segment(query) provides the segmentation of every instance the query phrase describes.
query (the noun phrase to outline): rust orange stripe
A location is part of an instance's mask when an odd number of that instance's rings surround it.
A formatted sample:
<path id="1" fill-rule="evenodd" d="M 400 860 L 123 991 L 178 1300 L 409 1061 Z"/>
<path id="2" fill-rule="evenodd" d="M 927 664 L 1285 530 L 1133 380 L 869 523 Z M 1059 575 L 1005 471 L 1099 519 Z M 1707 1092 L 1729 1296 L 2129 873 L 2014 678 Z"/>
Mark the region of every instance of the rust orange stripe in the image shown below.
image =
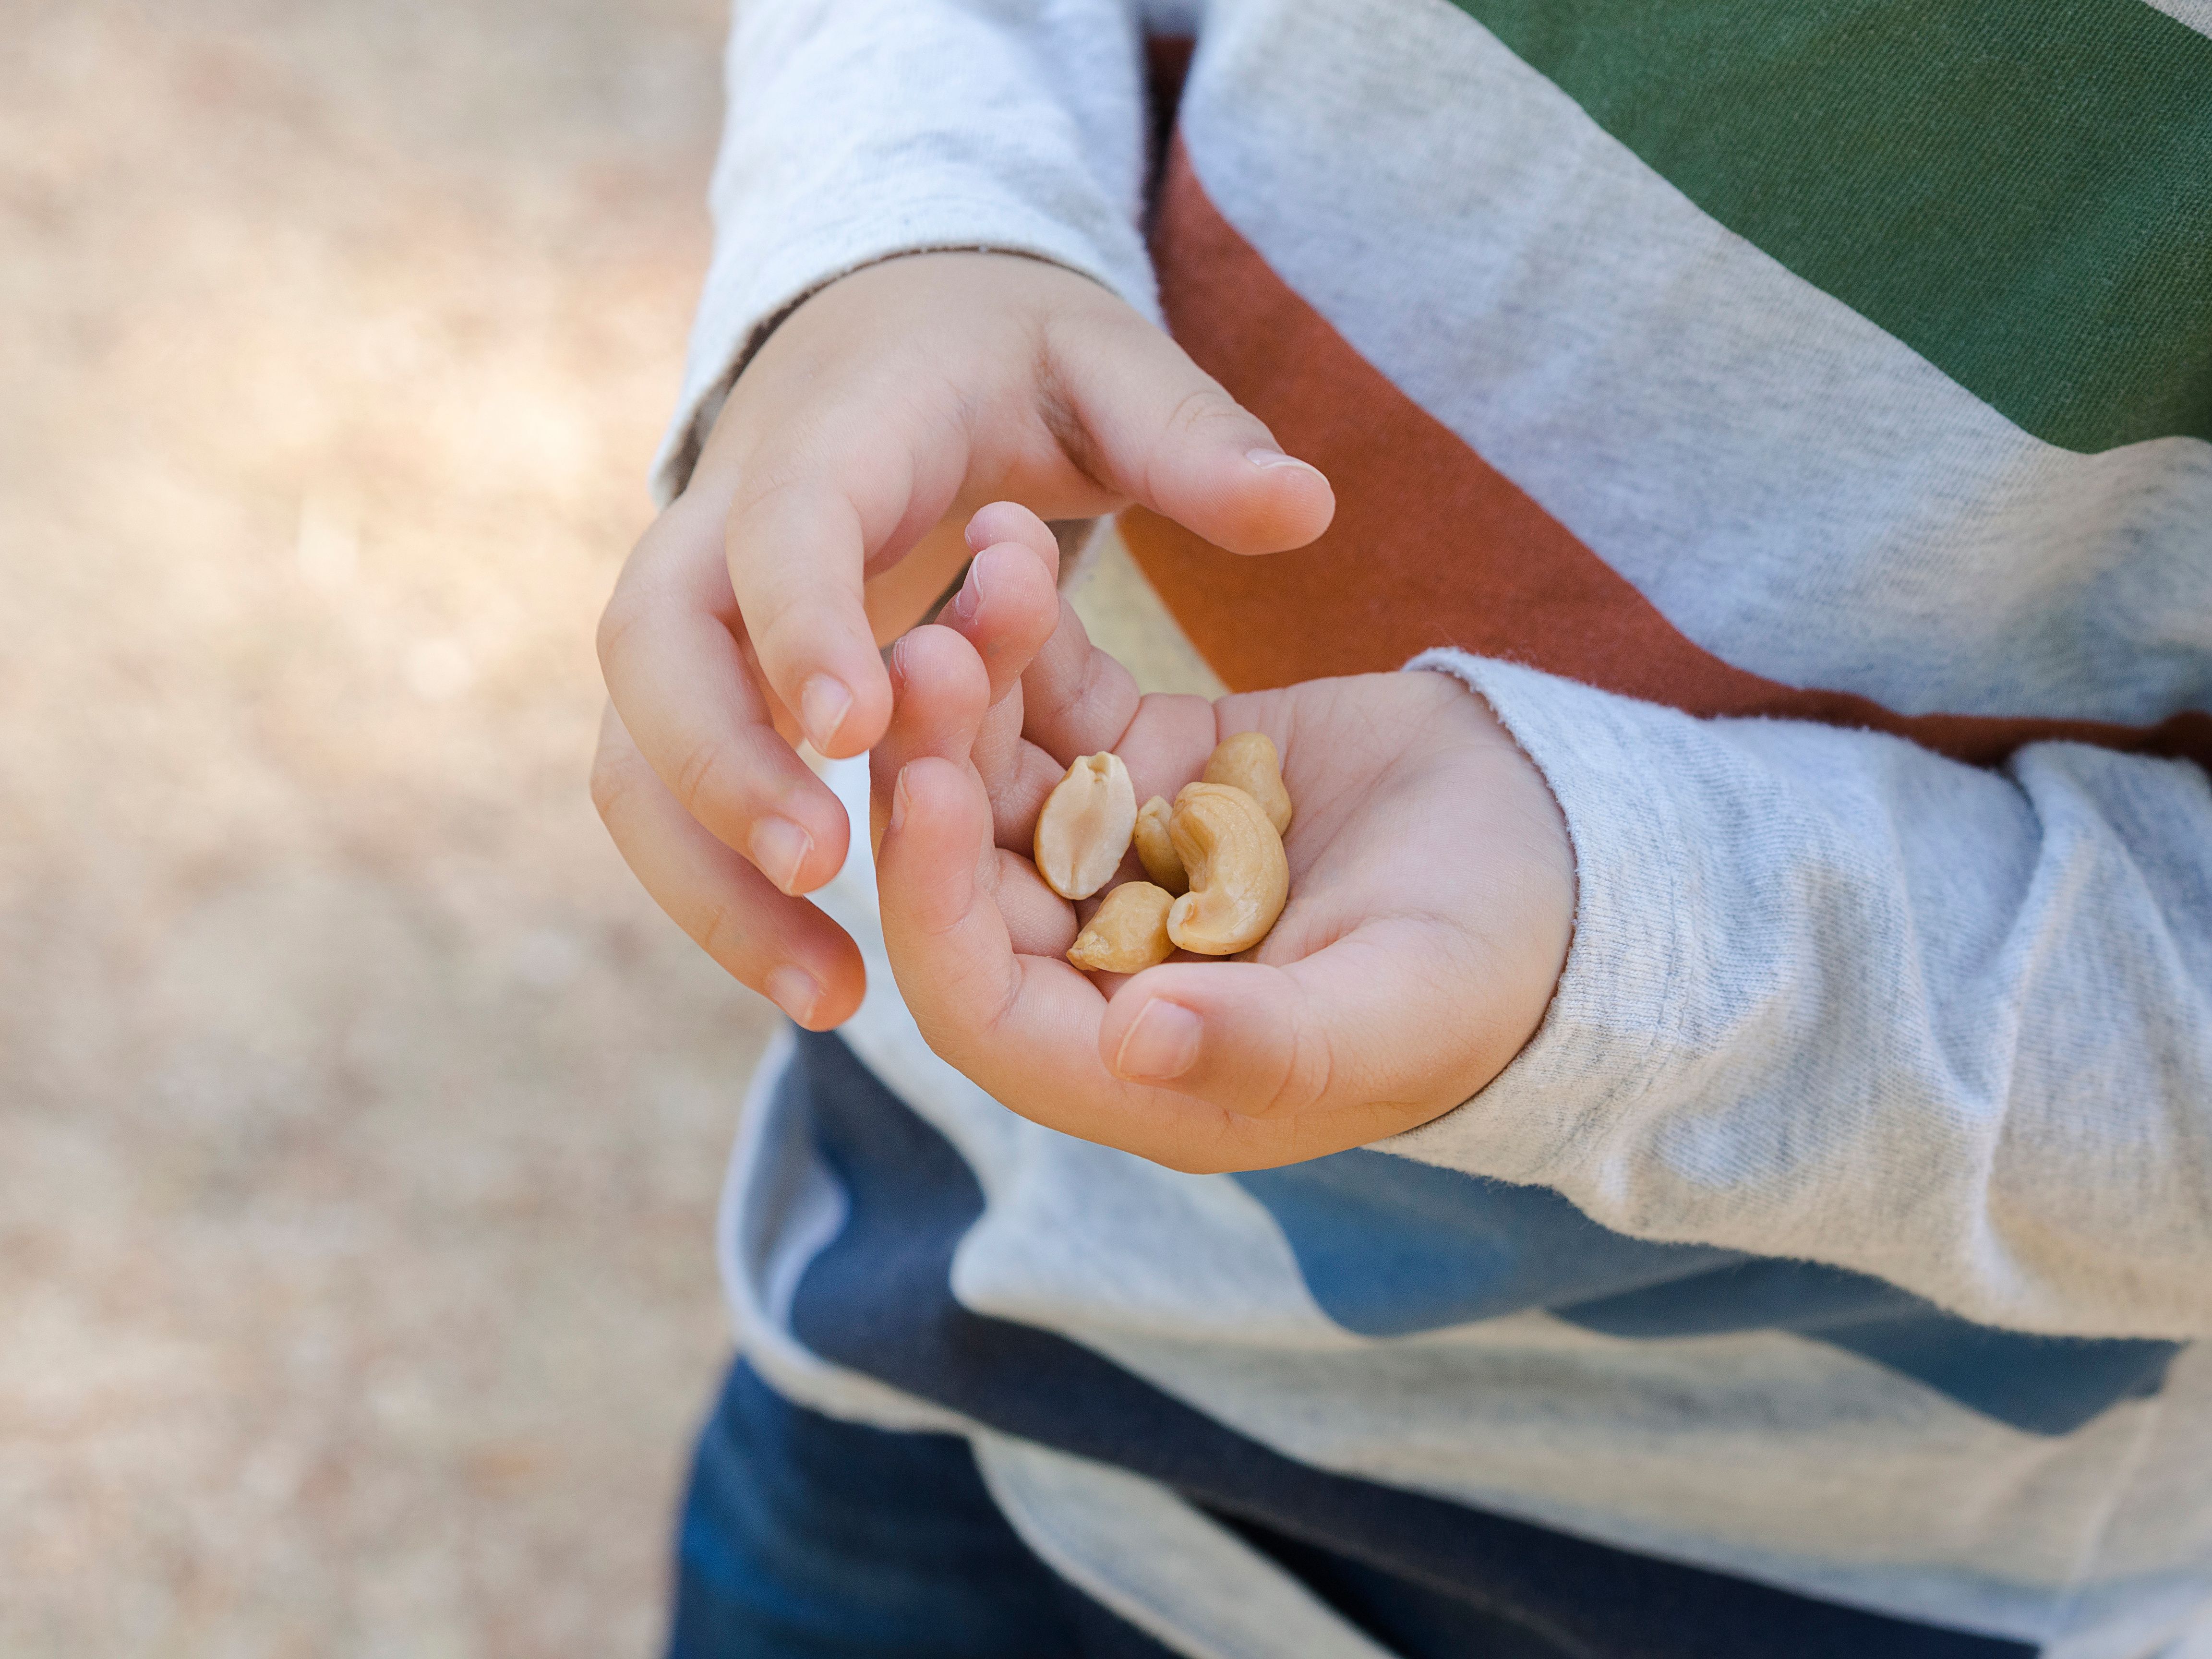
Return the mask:
<path id="1" fill-rule="evenodd" d="M 2147 728 L 2086 720 L 1897 713 L 1854 693 L 1788 686 L 1735 667 L 1685 637 L 1626 580 L 1463 441 L 1412 402 L 1291 290 L 1211 203 L 1179 142 L 1166 156 L 1152 236 L 1164 307 L 1175 337 L 1297 454 L 1323 468 L 1336 489 L 1339 511 L 1329 532 L 1311 548 L 1258 559 L 1228 555 L 1159 516 L 1133 509 L 1121 526 L 1133 554 L 1194 645 L 1231 689 L 1251 690 L 1321 677 L 1391 670 L 1425 647 L 1454 645 L 1701 715 L 1771 715 L 1891 732 L 1955 758 L 1988 765 L 2029 741 L 2063 738 L 2191 759 L 2212 770 L 2212 714 L 2188 710 Z"/>

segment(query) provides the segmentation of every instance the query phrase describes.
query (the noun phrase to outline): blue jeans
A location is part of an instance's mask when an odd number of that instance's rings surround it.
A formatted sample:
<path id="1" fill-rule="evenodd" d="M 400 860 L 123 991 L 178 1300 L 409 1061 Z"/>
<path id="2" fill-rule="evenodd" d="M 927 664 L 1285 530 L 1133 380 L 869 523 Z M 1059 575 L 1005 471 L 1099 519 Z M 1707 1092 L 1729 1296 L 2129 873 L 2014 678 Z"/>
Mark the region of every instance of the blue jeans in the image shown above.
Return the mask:
<path id="1" fill-rule="evenodd" d="M 1066 1583 L 1028 1549 L 996 1508 L 961 1437 L 886 1431 L 825 1417 L 784 1400 L 739 1359 L 700 1439 L 679 1533 L 672 1659 L 1170 1659 L 1170 1651 Z M 1245 1519 L 1218 1516 L 1388 1650 L 1416 1659 L 1564 1659 L 1561 1652 L 1529 1632 L 1396 1577 L 1286 1538 Z"/>
<path id="2" fill-rule="evenodd" d="M 1022 1543 L 988 1493 L 965 1440 L 953 1436 L 889 1432 L 823 1417 L 783 1400 L 741 1360 L 732 1367 L 713 1418 L 702 1435 L 681 1525 L 672 1659 L 1164 1659 L 1170 1651 L 1063 1581 Z"/>

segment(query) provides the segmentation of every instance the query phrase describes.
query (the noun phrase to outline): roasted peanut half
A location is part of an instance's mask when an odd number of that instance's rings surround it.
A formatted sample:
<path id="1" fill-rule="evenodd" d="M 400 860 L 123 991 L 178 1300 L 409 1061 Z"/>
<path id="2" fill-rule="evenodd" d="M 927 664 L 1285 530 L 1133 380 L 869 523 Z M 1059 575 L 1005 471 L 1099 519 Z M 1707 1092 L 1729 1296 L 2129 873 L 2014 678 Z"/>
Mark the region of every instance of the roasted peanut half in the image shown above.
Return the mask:
<path id="1" fill-rule="evenodd" d="M 1202 774 L 1202 781 L 1239 787 L 1260 803 L 1279 836 L 1285 834 L 1292 817 L 1292 805 L 1281 778 L 1279 750 L 1266 733 L 1253 731 L 1235 734 L 1223 740 L 1213 750 Z"/>
<path id="2" fill-rule="evenodd" d="M 1036 867 L 1048 885 L 1063 897 L 1079 900 L 1097 892 L 1110 879 L 1130 843 L 1137 811 L 1133 785 L 1121 758 L 1109 751 L 1079 757 L 1049 794 L 1039 813 L 1033 844 Z"/>
<path id="3" fill-rule="evenodd" d="M 1239 787 L 1200 782 L 1186 786 L 1177 795 L 1170 827 L 1174 846 L 1190 878 L 1190 891 L 1173 902 L 1166 926 L 1173 944 L 1200 954 L 1224 956 L 1248 949 L 1266 936 L 1285 904 L 1288 889 L 1287 863 L 1281 839 L 1260 802 Z"/>
<path id="4" fill-rule="evenodd" d="M 1066 954 L 1068 960 L 1082 969 L 1131 974 L 1166 960 L 1175 949 L 1167 932 L 1166 920 L 1175 896 L 1148 882 L 1128 882 L 1112 889 Z"/>
<path id="5" fill-rule="evenodd" d="M 1188 891 L 1189 882 L 1181 860 L 1174 849 L 1169 827 L 1172 810 L 1164 798 L 1155 796 L 1148 799 L 1139 811 L 1133 830 L 1135 849 L 1151 882 L 1174 896 Z"/>

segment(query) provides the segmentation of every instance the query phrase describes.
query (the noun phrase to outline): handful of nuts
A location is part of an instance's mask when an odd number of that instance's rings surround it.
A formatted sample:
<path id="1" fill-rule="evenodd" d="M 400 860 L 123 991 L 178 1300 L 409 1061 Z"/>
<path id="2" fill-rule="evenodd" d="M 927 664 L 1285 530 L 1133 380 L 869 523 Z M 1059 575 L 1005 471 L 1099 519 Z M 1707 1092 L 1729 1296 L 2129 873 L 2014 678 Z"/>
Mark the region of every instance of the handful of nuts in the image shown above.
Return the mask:
<path id="1" fill-rule="evenodd" d="M 1263 733 L 1248 731 L 1224 740 L 1212 753 L 1200 781 L 1183 787 L 1172 805 L 1155 795 L 1139 809 L 1126 766 L 1110 751 L 1077 758 L 1039 813 L 1034 842 L 1036 868 L 1054 891 L 1069 899 L 1088 898 L 1109 882 L 1133 842 L 1148 879 L 1114 886 L 1067 953 L 1069 961 L 1085 970 L 1133 973 L 1165 960 L 1176 948 L 1223 957 L 1249 949 L 1267 936 L 1287 902 L 1288 869 L 1281 838 L 1292 813 L 1274 744 Z"/>

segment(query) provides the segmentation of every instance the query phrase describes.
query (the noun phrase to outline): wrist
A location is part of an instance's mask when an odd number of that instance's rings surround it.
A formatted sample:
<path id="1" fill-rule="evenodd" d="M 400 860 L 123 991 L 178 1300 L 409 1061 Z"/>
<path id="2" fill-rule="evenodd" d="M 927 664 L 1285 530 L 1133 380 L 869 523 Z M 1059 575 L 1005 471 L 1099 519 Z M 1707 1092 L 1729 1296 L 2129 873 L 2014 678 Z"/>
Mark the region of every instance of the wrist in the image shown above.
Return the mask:
<path id="1" fill-rule="evenodd" d="M 1478 915 L 1468 924 L 1500 956 L 1477 1035 L 1479 1051 L 1467 1094 L 1478 1093 L 1514 1064 L 1540 1035 L 1559 993 L 1573 948 L 1580 895 L 1577 861 L 1570 822 L 1548 779 L 1475 678 L 1462 670 L 1462 653 L 1431 651 L 1408 663 L 1407 671 L 1434 671 L 1434 678 L 1451 685 L 1450 702 L 1462 738 L 1479 750 L 1480 770 L 1466 805 L 1465 832 L 1470 842 L 1482 847 L 1495 873 Z"/>

